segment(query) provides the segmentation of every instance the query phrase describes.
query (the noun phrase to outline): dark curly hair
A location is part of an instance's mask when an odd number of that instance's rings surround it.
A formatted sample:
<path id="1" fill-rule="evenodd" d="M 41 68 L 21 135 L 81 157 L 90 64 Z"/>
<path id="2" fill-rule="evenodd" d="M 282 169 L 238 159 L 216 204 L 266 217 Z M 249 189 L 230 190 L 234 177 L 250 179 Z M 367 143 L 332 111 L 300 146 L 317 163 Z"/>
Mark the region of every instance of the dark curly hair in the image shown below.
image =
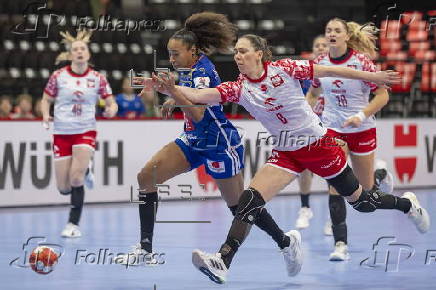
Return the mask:
<path id="1" fill-rule="evenodd" d="M 195 45 L 198 50 L 208 55 L 212 54 L 217 51 L 224 53 L 229 52 L 233 45 L 236 39 L 237 27 L 229 21 L 225 15 L 211 12 L 202 12 L 191 15 L 185 22 L 184 28 L 177 31 L 170 39 L 175 39 L 183 41 L 190 49 Z"/>

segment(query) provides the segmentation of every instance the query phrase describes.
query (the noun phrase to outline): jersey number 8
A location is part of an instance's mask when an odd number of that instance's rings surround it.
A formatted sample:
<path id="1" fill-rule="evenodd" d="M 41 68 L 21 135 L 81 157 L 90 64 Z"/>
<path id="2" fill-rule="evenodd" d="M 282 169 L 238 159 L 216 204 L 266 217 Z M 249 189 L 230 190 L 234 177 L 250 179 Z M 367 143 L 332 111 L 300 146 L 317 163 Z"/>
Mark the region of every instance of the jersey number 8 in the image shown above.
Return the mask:
<path id="1" fill-rule="evenodd" d="M 280 113 L 276 113 L 277 118 L 284 124 L 287 124 L 288 122 L 288 120 Z"/>

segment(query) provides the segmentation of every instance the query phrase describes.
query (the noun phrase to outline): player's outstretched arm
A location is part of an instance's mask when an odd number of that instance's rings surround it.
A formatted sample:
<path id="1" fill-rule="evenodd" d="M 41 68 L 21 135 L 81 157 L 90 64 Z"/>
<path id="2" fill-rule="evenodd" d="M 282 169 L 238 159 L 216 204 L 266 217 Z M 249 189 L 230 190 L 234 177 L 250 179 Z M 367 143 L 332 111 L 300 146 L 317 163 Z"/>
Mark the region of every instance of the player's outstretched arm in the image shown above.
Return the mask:
<path id="1" fill-rule="evenodd" d="M 198 89 L 180 86 L 176 86 L 173 78 L 168 74 L 164 73 L 158 76 L 154 75 L 152 78 L 154 86 L 159 92 L 168 94 L 177 100 L 175 101 L 179 103 L 179 99 L 187 97 L 186 98 L 193 103 L 211 104 L 215 104 L 221 102 L 221 95 L 217 88 L 210 88 Z"/>
<path id="2" fill-rule="evenodd" d="M 372 82 L 379 84 L 395 84 L 401 82 L 401 75 L 397 72 L 388 70 L 388 71 L 373 72 L 363 71 L 352 69 L 347 67 L 329 66 L 320 65 L 314 64 L 314 78 L 331 77 L 339 77 L 351 79 L 355 79 L 367 81 Z"/>

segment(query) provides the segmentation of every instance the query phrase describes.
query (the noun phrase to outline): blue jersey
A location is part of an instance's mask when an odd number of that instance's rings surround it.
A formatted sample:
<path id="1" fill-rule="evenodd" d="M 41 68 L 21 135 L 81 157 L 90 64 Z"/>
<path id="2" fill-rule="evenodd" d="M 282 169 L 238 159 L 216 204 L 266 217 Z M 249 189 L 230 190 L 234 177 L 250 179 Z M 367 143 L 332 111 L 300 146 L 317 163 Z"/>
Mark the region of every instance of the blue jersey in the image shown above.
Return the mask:
<path id="1" fill-rule="evenodd" d="M 312 81 L 310 80 L 302 80 L 300 81 L 302 89 L 304 95 L 306 95 L 306 94 L 308 91 L 311 85 Z"/>
<path id="2" fill-rule="evenodd" d="M 239 145 L 241 141 L 239 134 L 236 129 L 225 116 L 221 105 L 211 105 L 206 108 L 203 119 L 199 122 L 195 122 L 185 116 L 184 133 L 180 138 L 185 144 L 190 146 L 197 150 L 215 150 L 219 151 L 229 147 Z M 189 72 L 179 72 L 179 85 L 194 88 L 211 88 L 215 87 L 221 83 L 220 78 L 213 64 L 206 55 L 201 54 L 199 59 Z"/>
<path id="3" fill-rule="evenodd" d="M 118 110 L 117 115 L 119 117 L 126 118 L 133 118 L 141 116 L 145 111 L 145 107 L 141 99 L 138 95 L 134 95 L 134 99 L 125 98 L 124 93 L 123 95 L 122 93 L 117 95 L 115 99 L 118 106 Z"/>

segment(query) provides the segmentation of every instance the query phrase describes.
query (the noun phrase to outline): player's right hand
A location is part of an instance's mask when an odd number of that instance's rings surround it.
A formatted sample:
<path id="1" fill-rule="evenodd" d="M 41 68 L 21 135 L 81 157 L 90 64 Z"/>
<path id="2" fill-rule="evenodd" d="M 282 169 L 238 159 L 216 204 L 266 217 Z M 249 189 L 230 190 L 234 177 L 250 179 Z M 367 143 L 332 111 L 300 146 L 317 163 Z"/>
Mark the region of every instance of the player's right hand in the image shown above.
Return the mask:
<path id="1" fill-rule="evenodd" d="M 43 116 L 42 126 L 47 130 L 51 129 L 50 128 L 50 122 L 54 119 L 50 116 Z"/>
<path id="2" fill-rule="evenodd" d="M 161 110 L 162 116 L 165 120 L 166 119 L 170 118 L 175 107 L 176 102 L 175 101 L 174 99 L 170 98 L 166 101 L 165 101 L 163 105 Z"/>

